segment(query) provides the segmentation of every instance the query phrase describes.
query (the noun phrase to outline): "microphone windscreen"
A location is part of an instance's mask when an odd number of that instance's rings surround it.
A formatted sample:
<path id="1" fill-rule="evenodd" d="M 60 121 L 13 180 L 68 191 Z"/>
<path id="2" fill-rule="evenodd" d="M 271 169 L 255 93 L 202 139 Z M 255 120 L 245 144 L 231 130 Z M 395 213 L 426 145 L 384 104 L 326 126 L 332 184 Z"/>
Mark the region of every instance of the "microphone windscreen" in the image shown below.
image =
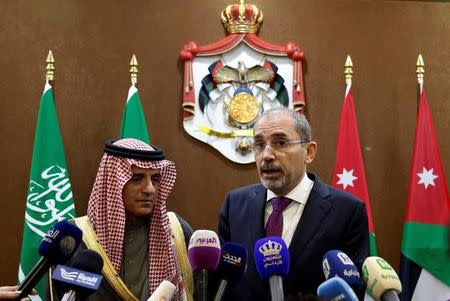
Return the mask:
<path id="1" fill-rule="evenodd" d="M 324 282 L 318 287 L 317 291 L 317 295 L 324 298 L 328 300 L 359 301 L 356 295 L 349 285 L 342 279 L 338 277 L 332 277 Z"/>
<path id="2" fill-rule="evenodd" d="M 384 292 L 391 290 L 395 290 L 397 294 L 401 293 L 402 289 L 401 283 L 399 278 L 394 269 L 383 259 L 375 256 L 370 256 L 372 257 L 367 257 L 363 264 L 363 277 L 367 287 L 367 291 L 374 299 L 379 300 Z"/>
<path id="3" fill-rule="evenodd" d="M 61 265 L 57 265 L 54 270 L 52 275 L 52 279 L 55 280 L 55 284 L 59 289 L 67 291 L 72 290 L 76 292 L 77 296 L 83 299 L 94 292 L 98 289 L 104 277 L 100 274 L 92 273 L 82 270 L 78 269 L 68 266 Z"/>
<path id="4" fill-rule="evenodd" d="M 214 231 L 206 230 L 197 230 L 191 236 L 188 248 L 188 258 L 192 271 L 207 270 L 216 271 L 219 261 L 221 252 L 219 239 L 217 235 Z"/>
<path id="5" fill-rule="evenodd" d="M 161 283 L 149 298 L 147 301 L 162 301 L 162 300 L 166 301 L 170 301 L 172 298 L 175 292 L 176 288 L 176 286 L 170 282 L 166 280 L 165 280 L 161 282 Z"/>
<path id="6" fill-rule="evenodd" d="M 93 250 L 87 249 L 83 249 L 78 252 L 72 261 L 71 267 L 89 272 L 98 274 L 102 273 L 103 264 L 104 264 L 103 260 L 99 253 Z"/>
<path id="7" fill-rule="evenodd" d="M 42 240 L 38 250 L 39 254 L 44 257 L 49 257 L 55 263 L 63 263 L 67 261 L 73 254 L 80 243 L 82 238 L 82 231 L 76 226 L 70 223 L 65 220 L 62 220 L 54 225 L 47 233 Z"/>
<path id="8" fill-rule="evenodd" d="M 101 256 L 95 251 L 87 249 L 83 249 L 76 253 L 69 266 L 64 266 L 58 265 L 53 274 L 52 278 L 57 281 L 60 288 L 66 291 L 73 289 L 79 298 L 84 299 L 97 290 L 103 278 L 102 276 L 103 260 Z"/>
<path id="9" fill-rule="evenodd" d="M 239 244 L 227 242 L 222 247 L 219 265 L 218 264 L 217 273 L 220 279 L 223 279 L 233 283 L 238 282 L 242 277 L 246 271 L 248 254 L 246 248 Z"/>
<path id="10" fill-rule="evenodd" d="M 325 278 L 329 279 L 337 276 L 341 278 L 348 284 L 352 287 L 357 288 L 361 287 L 363 283 L 358 270 L 351 259 L 343 252 L 338 250 L 331 250 L 324 255 L 322 263 L 323 271 Z"/>
<path id="11" fill-rule="evenodd" d="M 286 244 L 282 238 L 278 237 L 266 237 L 257 241 L 254 248 L 254 258 L 257 270 L 261 278 L 265 280 L 270 277 L 275 275 L 283 277 L 287 276 L 289 269 L 290 260 L 288 248 Z"/>

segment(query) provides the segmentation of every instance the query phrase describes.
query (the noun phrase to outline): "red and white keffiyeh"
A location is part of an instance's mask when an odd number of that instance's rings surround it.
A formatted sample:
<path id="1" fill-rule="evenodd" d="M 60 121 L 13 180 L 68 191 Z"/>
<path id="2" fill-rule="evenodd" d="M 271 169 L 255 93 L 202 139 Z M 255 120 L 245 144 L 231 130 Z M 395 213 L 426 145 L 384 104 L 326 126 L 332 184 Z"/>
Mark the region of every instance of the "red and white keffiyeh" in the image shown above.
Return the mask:
<path id="1" fill-rule="evenodd" d="M 118 157 L 105 153 L 102 159 L 89 200 L 87 213 L 100 243 L 104 249 L 117 272 L 120 271 L 122 261 L 126 214 L 122 196 L 123 187 L 132 177 L 131 165 L 144 168 L 160 169 L 161 179 L 158 189 L 158 196 L 153 208 L 149 225 L 149 272 L 148 276 L 149 284 L 149 295 L 153 292 L 163 280 L 171 280 L 178 287 L 173 300 L 183 300 L 185 295 L 180 268 L 176 254 L 176 250 L 171 237 L 170 223 L 167 214 L 166 201 L 174 185 L 176 177 L 176 171 L 174 163 L 168 160 L 149 161 Z M 116 141 L 114 145 L 129 149 L 150 151 L 154 150 L 151 146 L 139 140 L 127 138 Z"/>

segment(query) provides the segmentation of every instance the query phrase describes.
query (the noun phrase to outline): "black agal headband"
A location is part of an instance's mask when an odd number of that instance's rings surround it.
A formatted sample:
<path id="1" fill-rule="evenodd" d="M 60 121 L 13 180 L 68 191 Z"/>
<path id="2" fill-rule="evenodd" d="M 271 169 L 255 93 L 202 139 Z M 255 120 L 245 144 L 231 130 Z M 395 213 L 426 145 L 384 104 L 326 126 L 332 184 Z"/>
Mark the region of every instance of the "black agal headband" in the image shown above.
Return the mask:
<path id="1" fill-rule="evenodd" d="M 164 152 L 160 149 L 152 145 L 150 146 L 155 149 L 154 151 L 144 150 L 131 149 L 112 144 L 117 140 L 109 140 L 105 143 L 104 152 L 114 156 L 149 161 L 160 161 L 165 159 Z"/>

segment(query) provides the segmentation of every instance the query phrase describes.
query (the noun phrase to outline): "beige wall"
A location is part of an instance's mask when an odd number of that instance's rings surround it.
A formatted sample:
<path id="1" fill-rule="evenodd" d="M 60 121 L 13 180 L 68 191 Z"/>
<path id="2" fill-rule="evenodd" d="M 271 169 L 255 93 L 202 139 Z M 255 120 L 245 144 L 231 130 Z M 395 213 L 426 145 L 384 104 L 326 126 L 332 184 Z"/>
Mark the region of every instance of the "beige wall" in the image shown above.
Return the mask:
<path id="1" fill-rule="evenodd" d="M 136 53 L 139 61 L 139 88 L 152 142 L 162 147 L 178 167 L 178 181 L 168 204 L 169 209 L 177 211 L 196 228 L 216 229 L 217 215 L 225 194 L 230 189 L 258 181 L 254 166 L 243 166 L 230 162 L 212 148 L 194 139 L 185 133 L 182 126 L 181 107 L 182 65 L 178 57 L 181 46 L 191 39 L 202 45 L 214 42 L 226 36 L 218 15 L 231 0 L 205 0 L 187 1 L 51 0 L 31 1 L 2 1 L 0 13 L 0 95 L 1 102 L 0 135 L 3 141 L 0 150 L 2 171 L 0 178 L 2 185 L 0 231 L 2 241 L 0 249 L 1 283 L 15 282 L 19 257 L 25 204 L 37 111 L 44 83 L 44 61 L 48 50 L 52 48 L 56 61 L 55 98 L 78 215 L 85 213 L 88 198 L 105 140 L 118 135 L 123 108 L 129 85 L 128 64 L 132 53 Z M 330 182 L 334 161 L 337 127 L 344 91 L 343 65 L 347 54 L 352 54 L 355 74 L 353 84 L 360 135 L 380 255 L 398 268 L 400 248 L 416 114 L 416 86 L 415 65 L 418 53 L 423 53 L 426 65 L 426 87 L 446 173 L 450 176 L 450 141 L 448 137 L 450 106 L 450 4 L 422 2 L 370 1 L 256 0 L 252 2 L 262 9 L 265 20 L 259 35 L 270 42 L 283 44 L 291 40 L 304 47 L 306 60 L 304 72 L 308 116 L 313 126 L 313 133 L 319 144 L 319 153 L 310 170 L 316 172 L 324 182 Z"/>

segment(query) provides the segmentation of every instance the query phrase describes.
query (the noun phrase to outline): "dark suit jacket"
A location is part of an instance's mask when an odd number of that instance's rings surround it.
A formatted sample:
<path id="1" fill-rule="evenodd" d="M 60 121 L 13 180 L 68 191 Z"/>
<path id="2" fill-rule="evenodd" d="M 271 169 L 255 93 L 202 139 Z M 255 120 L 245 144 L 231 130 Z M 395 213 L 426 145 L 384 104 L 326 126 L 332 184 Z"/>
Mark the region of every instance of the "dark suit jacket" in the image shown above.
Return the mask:
<path id="1" fill-rule="evenodd" d="M 351 258 L 360 271 L 363 262 L 369 254 L 369 241 L 367 216 L 364 203 L 360 201 L 353 195 L 322 183 L 316 175 L 308 173 L 308 177 L 312 180 L 314 184 L 289 248 L 290 260 L 290 267 L 288 276 L 283 282 L 285 296 L 298 292 L 315 294 L 318 286 L 325 280 L 322 269 L 322 258 L 327 251 L 335 249 L 341 250 Z M 228 193 L 219 218 L 219 235 L 224 242 L 231 241 L 242 245 L 247 248 L 249 256 L 247 270 L 242 280 L 226 293 L 224 300 L 241 300 L 245 301 L 254 300 L 270 300 L 270 292 L 268 283 L 261 280 L 255 266 L 253 253 L 255 242 L 265 236 L 264 229 L 264 213 L 267 190 L 260 184 L 256 184 L 237 189 Z"/>

